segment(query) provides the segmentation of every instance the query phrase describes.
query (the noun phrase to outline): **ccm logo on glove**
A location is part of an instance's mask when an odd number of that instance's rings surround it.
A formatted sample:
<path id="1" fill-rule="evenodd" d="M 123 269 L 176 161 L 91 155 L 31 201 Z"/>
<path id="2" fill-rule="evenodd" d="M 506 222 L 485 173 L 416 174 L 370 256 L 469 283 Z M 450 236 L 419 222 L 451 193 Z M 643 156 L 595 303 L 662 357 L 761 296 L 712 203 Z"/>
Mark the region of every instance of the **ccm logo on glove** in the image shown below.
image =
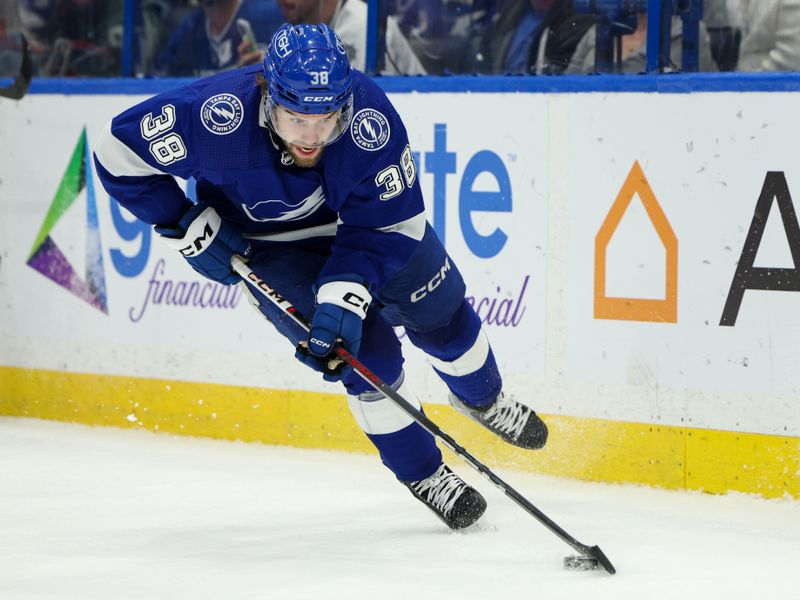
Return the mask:
<path id="1" fill-rule="evenodd" d="M 357 315 L 362 319 L 364 319 L 372 299 L 371 295 L 367 289 L 362 285 L 351 281 L 334 281 L 323 284 L 319 289 L 317 293 L 317 300 L 318 304 L 329 303 L 345 309 Z"/>
<path id="2" fill-rule="evenodd" d="M 311 345 L 319 346 L 327 349 L 331 347 L 331 344 L 319 339 L 315 338 L 316 337 L 311 337 L 309 341 Z"/>
<path id="3" fill-rule="evenodd" d="M 330 381 L 339 381 L 351 369 L 340 361 L 331 359 L 331 351 L 338 342 L 353 356 L 358 356 L 362 334 L 362 321 L 365 317 L 372 298 L 366 287 L 355 281 L 344 280 L 325 283 L 319 287 L 316 298 L 318 305 L 312 318 L 307 344 L 300 343 L 294 357 L 313 369 L 323 373 L 323 379 Z"/>
<path id="4" fill-rule="evenodd" d="M 343 296 L 342 300 L 346 303 L 357 309 L 365 314 L 369 307 L 370 301 L 367 299 L 361 297 L 355 293 L 349 292 Z"/>
<path id="5" fill-rule="evenodd" d="M 181 254 L 185 257 L 191 257 L 199 254 L 206 250 L 216 236 L 222 220 L 213 208 L 207 207 L 199 217 L 192 222 L 189 228 L 184 236 L 183 241 L 191 241 L 190 245 L 178 249 Z"/>
<path id="6" fill-rule="evenodd" d="M 178 251 L 186 258 L 197 256 L 209 248 L 219 232 L 222 222 L 220 217 L 213 207 L 208 206 L 204 207 L 198 205 L 189 210 L 181 219 L 178 226 L 173 228 L 161 226 L 156 226 L 156 231 L 161 234 L 164 240 L 169 246 Z"/>
<path id="7" fill-rule="evenodd" d="M 156 225 L 155 230 L 165 243 L 181 254 L 195 271 L 212 280 L 228 285 L 237 283 L 241 278 L 232 270 L 230 263 L 234 254 L 245 256 L 249 255 L 251 250 L 249 244 L 234 227 L 223 221 L 213 207 L 201 203 L 190 208 L 180 219 L 176 225 Z"/>

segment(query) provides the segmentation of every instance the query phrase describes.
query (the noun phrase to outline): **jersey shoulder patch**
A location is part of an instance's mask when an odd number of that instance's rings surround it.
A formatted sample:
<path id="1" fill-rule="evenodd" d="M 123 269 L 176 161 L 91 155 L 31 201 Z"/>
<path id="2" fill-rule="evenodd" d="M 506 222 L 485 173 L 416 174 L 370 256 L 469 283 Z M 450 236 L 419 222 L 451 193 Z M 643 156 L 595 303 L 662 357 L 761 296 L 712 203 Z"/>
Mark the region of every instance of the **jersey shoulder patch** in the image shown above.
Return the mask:
<path id="1" fill-rule="evenodd" d="M 256 81 L 257 68 L 246 67 L 207 78 L 193 89 L 193 102 L 189 125 L 193 133 L 192 138 L 197 150 L 202 158 L 203 166 L 210 169 L 238 169 L 264 163 L 267 159 L 265 134 L 259 124 L 259 110 L 261 93 Z M 266 147 L 263 152 L 258 149 L 262 146 Z"/>
<path id="2" fill-rule="evenodd" d="M 244 110 L 242 102 L 236 94 L 225 92 L 215 94 L 204 101 L 200 109 L 200 115 L 201 121 L 206 130 L 216 135 L 227 135 L 233 133 L 242 123 L 244 116 Z"/>
<path id="3" fill-rule="evenodd" d="M 369 152 L 376 152 L 386 147 L 395 136 L 405 137 L 400 119 L 385 93 L 379 86 L 356 70 L 354 80 L 354 112 L 349 129 L 349 136 L 355 146 L 361 150 Z"/>
<path id="4" fill-rule="evenodd" d="M 258 118 L 257 114 L 247 114 L 253 101 L 259 94 L 255 79 L 255 72 L 251 67 L 232 71 L 226 71 L 203 80 L 194 86 L 196 101 L 199 106 L 198 115 L 205 130 L 217 136 L 228 135 L 236 131 L 246 118 L 257 122 Z"/>
<path id="5" fill-rule="evenodd" d="M 372 108 L 362 108 L 356 112 L 352 119 L 350 126 L 350 134 L 353 141 L 357 146 L 367 151 L 373 152 L 381 149 L 389 142 L 391 135 L 391 127 L 389 122 L 385 115 L 379 110 Z"/>

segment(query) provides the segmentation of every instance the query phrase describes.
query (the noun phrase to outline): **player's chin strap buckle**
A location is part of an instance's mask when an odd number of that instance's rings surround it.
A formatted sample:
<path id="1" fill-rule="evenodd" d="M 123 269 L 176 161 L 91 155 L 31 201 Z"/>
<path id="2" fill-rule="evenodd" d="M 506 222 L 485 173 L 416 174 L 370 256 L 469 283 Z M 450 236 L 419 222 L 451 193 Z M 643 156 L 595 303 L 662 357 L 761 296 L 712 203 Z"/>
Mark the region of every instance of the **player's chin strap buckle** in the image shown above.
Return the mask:
<path id="1" fill-rule="evenodd" d="M 333 355 L 333 351 L 324 357 L 320 357 L 312 354 L 308 348 L 308 340 L 301 340 L 295 350 L 305 357 L 312 356 L 321 361 L 326 360 L 324 373 L 327 375 L 333 375 L 337 376 L 341 374 L 342 369 L 345 365 L 342 359 L 337 356 Z M 340 344 L 342 342 L 341 338 L 337 338 L 336 344 Z"/>

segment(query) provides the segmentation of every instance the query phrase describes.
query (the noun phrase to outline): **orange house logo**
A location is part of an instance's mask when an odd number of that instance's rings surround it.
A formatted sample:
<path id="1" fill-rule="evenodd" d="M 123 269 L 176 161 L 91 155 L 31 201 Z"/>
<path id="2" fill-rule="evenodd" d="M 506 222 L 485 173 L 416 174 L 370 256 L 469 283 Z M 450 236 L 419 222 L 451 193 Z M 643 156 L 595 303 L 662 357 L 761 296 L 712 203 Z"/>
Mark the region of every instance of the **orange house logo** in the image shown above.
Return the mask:
<path id="1" fill-rule="evenodd" d="M 601 319 L 677 323 L 677 311 L 678 241 L 637 160 L 636 161 L 596 236 L 595 245 L 594 318 Z M 665 278 L 665 297 L 661 299 L 609 297 L 606 292 L 607 248 L 635 195 L 638 195 L 666 251 Z"/>

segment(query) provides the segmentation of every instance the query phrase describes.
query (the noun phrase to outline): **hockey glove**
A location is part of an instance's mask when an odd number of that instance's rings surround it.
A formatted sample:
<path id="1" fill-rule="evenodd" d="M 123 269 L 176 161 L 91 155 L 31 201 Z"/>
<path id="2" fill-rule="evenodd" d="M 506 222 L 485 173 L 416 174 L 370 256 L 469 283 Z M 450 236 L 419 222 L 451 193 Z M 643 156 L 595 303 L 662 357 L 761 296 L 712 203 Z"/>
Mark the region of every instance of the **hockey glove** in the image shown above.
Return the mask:
<path id="1" fill-rule="evenodd" d="M 302 362 L 315 370 L 323 373 L 323 378 L 327 381 L 339 381 L 349 368 L 343 365 L 333 353 L 334 345 L 339 343 L 354 356 L 358 355 L 362 334 L 362 323 L 372 298 L 367 289 L 361 284 L 354 281 L 339 281 L 325 283 L 319 287 L 317 294 L 317 308 L 312 319 L 309 336 L 307 342 L 298 346 L 295 356 Z"/>
<path id="2" fill-rule="evenodd" d="M 186 212 L 175 226 L 156 225 L 154 229 L 170 247 L 180 252 L 194 270 L 204 276 L 221 284 L 230 285 L 239 282 L 240 278 L 231 268 L 231 258 L 235 253 L 247 257 L 251 251 L 250 244 L 228 223 L 223 222 L 214 208 L 203 203 L 198 203 Z"/>

